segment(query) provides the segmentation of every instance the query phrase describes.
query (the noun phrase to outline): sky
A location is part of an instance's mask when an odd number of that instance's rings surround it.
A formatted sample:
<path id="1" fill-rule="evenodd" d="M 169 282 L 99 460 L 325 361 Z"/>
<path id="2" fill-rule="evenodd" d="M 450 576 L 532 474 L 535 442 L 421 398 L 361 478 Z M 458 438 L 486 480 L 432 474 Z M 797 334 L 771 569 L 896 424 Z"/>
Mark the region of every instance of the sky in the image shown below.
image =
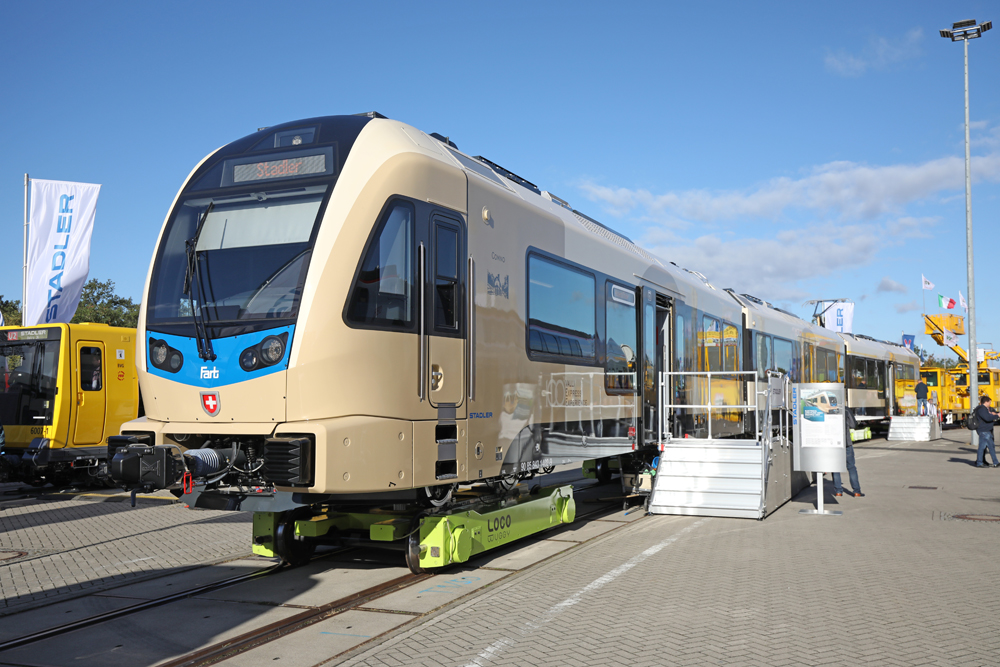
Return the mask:
<path id="1" fill-rule="evenodd" d="M 901 333 L 922 334 L 921 311 L 939 312 L 937 296 L 967 296 L 962 45 L 939 37 L 938 30 L 964 19 L 1000 21 L 1000 5 L 989 2 L 503 2 L 258 2 L 41 2 L 0 4 L 0 125 L 8 132 L 0 150 L 0 221 L 6 260 L 0 263 L 0 296 L 20 299 L 25 172 L 37 178 L 102 184 L 93 236 L 90 277 L 114 281 L 118 292 L 139 301 L 156 237 L 175 194 L 194 165 L 216 148 L 263 127 L 306 117 L 374 111 L 449 138 L 468 154 L 487 156 L 668 260 L 701 272 L 715 285 L 749 293 L 808 318 L 810 299 L 847 298 L 856 302 L 855 331 L 898 342 Z M 1000 38 L 999 28 L 970 43 L 971 160 L 978 340 L 1000 350 L 1000 294 L 993 260 L 1000 235 Z M 921 334 L 917 340 L 939 354 L 946 351 Z M 921 274 L 936 288 L 921 290 Z"/>

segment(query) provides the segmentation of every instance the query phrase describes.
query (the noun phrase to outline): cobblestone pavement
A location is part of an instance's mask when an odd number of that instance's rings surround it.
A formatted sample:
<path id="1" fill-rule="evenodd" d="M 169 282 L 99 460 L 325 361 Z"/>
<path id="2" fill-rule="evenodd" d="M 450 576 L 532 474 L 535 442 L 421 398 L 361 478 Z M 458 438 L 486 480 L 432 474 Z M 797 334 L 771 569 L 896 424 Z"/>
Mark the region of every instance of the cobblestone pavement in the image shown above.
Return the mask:
<path id="1" fill-rule="evenodd" d="M 250 553 L 251 515 L 247 513 L 200 510 L 190 510 L 177 503 L 140 501 L 134 509 L 120 497 L 111 502 L 99 496 L 79 496 L 68 500 L 33 499 L 0 503 L 0 592 L 3 598 L 0 614 L 16 612 L 51 601 L 105 589 L 150 576 L 168 574 L 191 566 L 246 556 Z"/>
<path id="2" fill-rule="evenodd" d="M 1000 522 L 961 520 L 961 515 L 1000 515 L 1000 470 L 974 468 L 968 430 L 953 430 L 934 443 L 892 443 L 880 440 L 858 446 L 857 462 L 866 498 L 833 497 L 829 477 L 825 486 L 828 507 L 845 511 L 842 517 L 799 515 L 798 510 L 815 504 L 815 486 L 762 522 L 736 519 L 651 516 L 549 560 L 383 637 L 379 642 L 327 663 L 348 665 L 565 666 L 590 665 L 837 665 L 841 664 L 975 666 L 1000 664 L 1000 599 L 994 586 L 996 550 L 1000 547 Z"/>

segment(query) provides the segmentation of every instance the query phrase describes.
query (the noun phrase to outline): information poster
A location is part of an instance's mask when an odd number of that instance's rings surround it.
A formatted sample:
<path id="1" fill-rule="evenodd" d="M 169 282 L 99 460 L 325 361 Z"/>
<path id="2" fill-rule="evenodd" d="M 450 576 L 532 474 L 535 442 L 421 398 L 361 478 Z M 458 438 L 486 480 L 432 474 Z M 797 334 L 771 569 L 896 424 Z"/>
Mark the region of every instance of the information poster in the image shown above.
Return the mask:
<path id="1" fill-rule="evenodd" d="M 794 470 L 810 472 L 846 472 L 846 441 L 845 418 L 846 402 L 844 385 L 839 383 L 798 383 L 792 385 L 792 396 L 794 447 Z"/>

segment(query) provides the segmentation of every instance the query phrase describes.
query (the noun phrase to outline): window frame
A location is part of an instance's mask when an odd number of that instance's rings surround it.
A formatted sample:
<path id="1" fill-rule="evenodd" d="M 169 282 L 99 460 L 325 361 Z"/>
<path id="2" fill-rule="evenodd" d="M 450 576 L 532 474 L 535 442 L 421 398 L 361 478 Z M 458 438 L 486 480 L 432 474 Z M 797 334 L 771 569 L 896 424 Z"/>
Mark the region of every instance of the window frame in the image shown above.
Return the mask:
<path id="1" fill-rule="evenodd" d="M 639 367 L 639 353 L 638 349 L 639 340 L 638 319 L 639 308 L 636 293 L 637 288 L 609 279 L 605 279 L 604 321 L 605 355 L 604 353 L 605 390 L 608 395 L 635 395 L 638 391 Z M 611 377 L 607 375 L 610 371 L 608 367 L 609 356 L 607 346 L 611 338 L 608 325 L 608 319 L 610 311 L 609 303 L 616 303 L 623 307 L 632 309 L 632 323 L 634 336 L 633 343 L 633 350 L 636 376 L 635 381 L 631 387 L 618 387 L 612 386 Z M 628 297 L 616 297 L 615 293 L 616 289 L 628 293 L 632 303 L 627 303 Z M 598 305 L 595 301 L 595 311 Z"/>

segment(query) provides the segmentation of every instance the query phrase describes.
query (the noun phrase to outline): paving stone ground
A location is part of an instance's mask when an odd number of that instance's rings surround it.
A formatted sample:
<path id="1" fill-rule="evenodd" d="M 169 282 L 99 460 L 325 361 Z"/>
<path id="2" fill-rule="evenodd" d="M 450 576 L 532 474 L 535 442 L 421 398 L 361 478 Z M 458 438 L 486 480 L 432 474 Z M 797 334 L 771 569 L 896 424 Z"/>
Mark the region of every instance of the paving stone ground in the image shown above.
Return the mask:
<path id="1" fill-rule="evenodd" d="M 826 504 L 845 513 L 840 517 L 800 515 L 798 509 L 814 506 L 815 486 L 762 522 L 737 519 L 651 516 L 569 551 L 394 632 L 373 644 L 326 663 L 348 665 L 563 666 L 586 665 L 901 665 L 980 666 L 1000 664 L 1000 597 L 996 588 L 1000 522 L 958 520 L 958 515 L 1000 515 L 1000 469 L 974 469 L 968 430 L 951 430 L 935 443 L 895 443 L 878 440 L 857 446 L 857 461 L 865 498 L 834 497 L 827 476 Z"/>
<path id="2" fill-rule="evenodd" d="M 52 601 L 109 588 L 150 576 L 161 576 L 189 567 L 249 555 L 251 540 L 251 515 L 245 513 L 187 509 L 176 503 L 140 501 L 134 509 L 125 501 L 110 502 L 100 496 L 79 496 L 64 500 L 33 499 L 0 503 L 0 615 L 17 612 Z"/>

